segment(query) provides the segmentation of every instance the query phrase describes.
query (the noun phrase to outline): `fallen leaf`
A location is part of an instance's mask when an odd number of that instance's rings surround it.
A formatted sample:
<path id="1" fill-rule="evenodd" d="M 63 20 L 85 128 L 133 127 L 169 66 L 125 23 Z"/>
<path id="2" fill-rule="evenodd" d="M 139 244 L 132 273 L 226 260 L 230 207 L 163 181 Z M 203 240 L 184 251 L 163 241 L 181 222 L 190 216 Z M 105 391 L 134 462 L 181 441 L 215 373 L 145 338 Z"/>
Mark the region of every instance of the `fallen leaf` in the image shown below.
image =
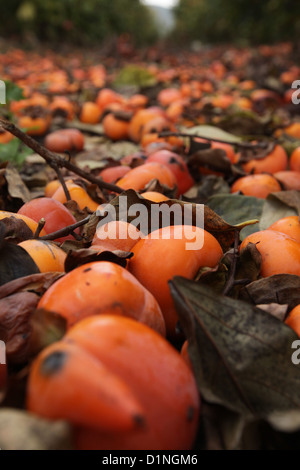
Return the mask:
<path id="1" fill-rule="evenodd" d="M 268 304 L 259 304 L 255 306 L 269 313 L 274 316 L 281 321 L 285 321 L 284 320 L 287 314 L 288 308 L 288 304 L 284 304 L 272 303 Z"/>
<path id="2" fill-rule="evenodd" d="M 81 249 L 74 251 L 69 251 L 66 258 L 65 263 L 65 271 L 68 272 L 84 264 L 96 261 L 107 261 L 116 263 L 125 268 L 127 265 L 127 260 L 132 257 L 133 253 L 120 250 L 114 250 L 96 251 L 95 249 L 87 248 L 85 249 Z"/>
<path id="3" fill-rule="evenodd" d="M 270 194 L 265 200 L 263 205 L 262 212 L 259 224 L 259 230 L 265 230 L 272 224 L 281 218 L 292 215 L 300 215 L 300 192 L 295 190 L 288 191 L 282 191 Z"/>
<path id="4" fill-rule="evenodd" d="M 18 278 L 6 283 L 0 287 L 0 299 L 16 293 L 18 292 L 29 291 L 39 294 L 43 294 L 53 283 L 64 274 L 60 272 L 48 272 L 46 273 L 38 273 L 25 276 Z"/>
<path id="5" fill-rule="evenodd" d="M 245 286 L 240 292 L 240 298 L 255 305 L 260 304 L 270 304 L 275 303 L 283 305 L 288 305 L 289 310 L 293 309 L 296 305 L 300 304 L 300 276 L 289 274 L 277 274 L 268 277 L 259 279 Z"/>
<path id="6" fill-rule="evenodd" d="M 18 363 L 24 362 L 28 359 L 29 341 L 31 332 L 30 317 L 37 305 L 39 298 L 36 294 L 29 292 L 20 292 L 4 298 L 0 300 L 0 338 L 6 345 L 7 362 Z"/>
<path id="7" fill-rule="evenodd" d="M 245 302 L 216 294 L 212 289 L 181 277 L 175 277 L 169 283 L 181 326 L 189 345 L 189 352 L 200 393 L 207 402 L 221 405 L 241 415 L 247 420 L 251 421 L 261 419 L 268 422 L 278 430 L 290 432 L 300 429 L 300 366 L 292 363 L 293 342 L 299 338 L 293 330 L 273 316 Z"/>
<path id="8" fill-rule="evenodd" d="M 180 132 L 194 136 L 197 136 L 201 138 L 205 138 L 225 141 L 232 144 L 241 142 L 241 137 L 234 135 L 215 126 L 205 125 L 201 125 L 188 128 L 183 128 L 185 127 L 180 128 Z"/>
<path id="9" fill-rule="evenodd" d="M 235 194 L 217 194 L 212 196 L 207 200 L 206 204 L 221 217 L 225 219 L 230 224 L 237 224 L 243 220 L 254 219 L 260 220 L 264 204 L 264 200 L 254 197 Z M 240 232 L 240 239 L 242 240 L 250 234 L 259 230 L 258 224 L 245 226 Z"/>
<path id="10" fill-rule="evenodd" d="M 26 411 L 12 408 L 2 408 L 0 411 L 0 448 L 3 450 L 72 450 L 72 430 L 70 425 L 66 422 L 59 420 L 54 421 L 45 419 L 32 414 Z"/>

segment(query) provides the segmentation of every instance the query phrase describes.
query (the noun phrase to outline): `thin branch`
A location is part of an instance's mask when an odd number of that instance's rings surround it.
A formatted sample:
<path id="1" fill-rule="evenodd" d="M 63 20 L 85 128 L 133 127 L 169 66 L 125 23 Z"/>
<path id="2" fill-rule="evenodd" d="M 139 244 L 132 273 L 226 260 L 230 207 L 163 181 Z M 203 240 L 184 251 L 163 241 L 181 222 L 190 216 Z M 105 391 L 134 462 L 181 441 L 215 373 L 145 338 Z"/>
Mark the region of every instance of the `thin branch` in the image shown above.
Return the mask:
<path id="1" fill-rule="evenodd" d="M 52 240 L 73 234 L 74 230 L 79 227 L 89 222 L 91 215 L 89 215 L 83 219 L 73 224 L 56 231 L 49 234 L 43 236 L 38 239 L 42 240 Z"/>
<path id="2" fill-rule="evenodd" d="M 12 123 L 0 117 L 0 123 L 1 127 L 9 132 L 18 138 L 27 146 L 42 157 L 53 169 L 53 165 L 59 168 L 65 168 L 72 172 L 93 183 L 97 185 L 100 189 L 104 189 L 120 194 L 124 190 L 115 184 L 107 183 L 91 174 L 86 172 L 75 165 L 69 161 L 64 159 L 56 153 L 50 151 L 40 144 L 34 139 L 30 136 L 26 134 L 22 131 L 16 126 Z"/>
<path id="3" fill-rule="evenodd" d="M 239 256 L 238 248 L 239 240 L 239 232 L 237 229 L 235 232 L 235 236 L 233 254 L 233 258 L 232 262 L 228 279 L 226 283 L 223 291 L 223 295 L 227 295 L 231 290 L 235 284 L 235 278 L 237 263 Z"/>
<path id="4" fill-rule="evenodd" d="M 198 138 L 204 139 L 210 141 L 211 141 L 228 144 L 240 147 L 240 148 L 251 149 L 266 148 L 268 144 L 267 142 L 260 142 L 252 144 L 253 143 L 243 142 L 229 142 L 225 140 L 209 137 L 197 135 L 195 135 L 187 133 L 175 132 L 164 131 L 159 133 L 159 137 L 173 137 L 171 136 L 180 137 L 186 137 L 191 139 Z"/>
<path id="5" fill-rule="evenodd" d="M 41 232 L 44 227 L 46 222 L 44 218 L 41 218 L 38 223 L 38 225 L 34 234 L 34 239 L 38 239 Z"/>

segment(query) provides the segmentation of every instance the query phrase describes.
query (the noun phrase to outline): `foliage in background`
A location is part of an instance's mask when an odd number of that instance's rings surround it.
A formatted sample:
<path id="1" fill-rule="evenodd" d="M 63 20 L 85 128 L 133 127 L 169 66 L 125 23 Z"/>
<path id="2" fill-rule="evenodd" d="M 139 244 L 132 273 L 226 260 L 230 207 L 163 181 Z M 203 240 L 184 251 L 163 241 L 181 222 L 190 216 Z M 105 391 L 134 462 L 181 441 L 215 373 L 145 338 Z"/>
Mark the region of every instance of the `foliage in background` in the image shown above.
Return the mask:
<path id="1" fill-rule="evenodd" d="M 174 10 L 176 21 L 176 26 L 173 34 L 174 38 L 187 41 L 198 40 L 205 42 L 218 42 L 251 43 L 255 44 L 262 43 L 269 43 L 288 40 L 298 40 L 300 31 L 300 18 L 297 14 L 297 3 L 293 0 L 237 0 L 230 2 L 223 0 L 179 0 L 178 6 Z"/>
<path id="2" fill-rule="evenodd" d="M 25 160 L 26 156 L 32 153 L 32 150 L 28 149 L 20 140 L 15 138 L 9 142 L 5 144 L 0 144 L 0 162 L 10 162 L 17 166 L 21 166 Z M 24 98 L 23 91 L 20 87 L 12 82 L 13 81 L 5 80 L 6 104 L 0 105 L 0 115 L 13 121 L 13 114 L 9 110 L 10 103 L 13 101 L 18 101 Z"/>
<path id="3" fill-rule="evenodd" d="M 146 44 L 156 39 L 156 28 L 149 9 L 141 4 L 139 0 L 58 0 L 12 0 L 8 2 L 0 2 L 0 13 L 2 20 L 0 30 L 0 36 L 12 35 L 35 36 L 39 39 L 50 41 L 65 41 L 82 45 L 94 44 L 115 35 L 129 33 L 137 45 Z"/>

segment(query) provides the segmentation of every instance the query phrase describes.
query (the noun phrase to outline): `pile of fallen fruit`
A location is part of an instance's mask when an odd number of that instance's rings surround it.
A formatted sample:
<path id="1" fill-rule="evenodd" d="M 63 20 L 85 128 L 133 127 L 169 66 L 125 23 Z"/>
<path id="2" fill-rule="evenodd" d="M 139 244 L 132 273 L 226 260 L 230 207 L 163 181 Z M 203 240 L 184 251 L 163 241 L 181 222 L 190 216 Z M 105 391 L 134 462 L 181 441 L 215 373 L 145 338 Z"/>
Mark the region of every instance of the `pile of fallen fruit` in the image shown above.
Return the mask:
<path id="1" fill-rule="evenodd" d="M 11 48 L 1 55 L 0 76 L 7 89 L 7 102 L 0 109 L 0 449 L 186 450 L 215 449 L 296 449 L 300 426 L 300 381 L 298 352 L 300 329 L 300 125 L 297 82 L 300 72 L 291 43 L 256 48 L 207 48 L 200 52 L 165 53 L 146 62 L 138 53 L 129 62 L 78 53 L 64 57 L 45 51 L 44 56 Z M 200 240 L 200 244 L 189 249 L 188 245 Z"/>

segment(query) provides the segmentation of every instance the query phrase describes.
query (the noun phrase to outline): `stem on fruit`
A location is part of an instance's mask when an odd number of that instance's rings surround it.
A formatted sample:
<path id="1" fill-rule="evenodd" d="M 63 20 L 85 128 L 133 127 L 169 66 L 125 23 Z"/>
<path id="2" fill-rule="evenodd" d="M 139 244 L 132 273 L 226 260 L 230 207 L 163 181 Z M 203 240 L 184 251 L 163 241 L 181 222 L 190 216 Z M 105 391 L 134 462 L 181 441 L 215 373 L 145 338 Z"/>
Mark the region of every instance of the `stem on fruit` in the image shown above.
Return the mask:
<path id="1" fill-rule="evenodd" d="M 70 235 L 71 233 L 74 237 L 74 230 L 79 227 L 86 224 L 90 220 L 91 214 L 83 219 L 73 224 L 56 231 L 49 234 L 43 236 L 38 239 L 43 240 L 55 240 L 55 239 Z"/>
<path id="2" fill-rule="evenodd" d="M 36 230 L 34 234 L 34 239 L 38 239 L 41 232 L 44 227 L 46 222 L 44 218 L 41 218 L 38 223 L 37 229 Z"/>

